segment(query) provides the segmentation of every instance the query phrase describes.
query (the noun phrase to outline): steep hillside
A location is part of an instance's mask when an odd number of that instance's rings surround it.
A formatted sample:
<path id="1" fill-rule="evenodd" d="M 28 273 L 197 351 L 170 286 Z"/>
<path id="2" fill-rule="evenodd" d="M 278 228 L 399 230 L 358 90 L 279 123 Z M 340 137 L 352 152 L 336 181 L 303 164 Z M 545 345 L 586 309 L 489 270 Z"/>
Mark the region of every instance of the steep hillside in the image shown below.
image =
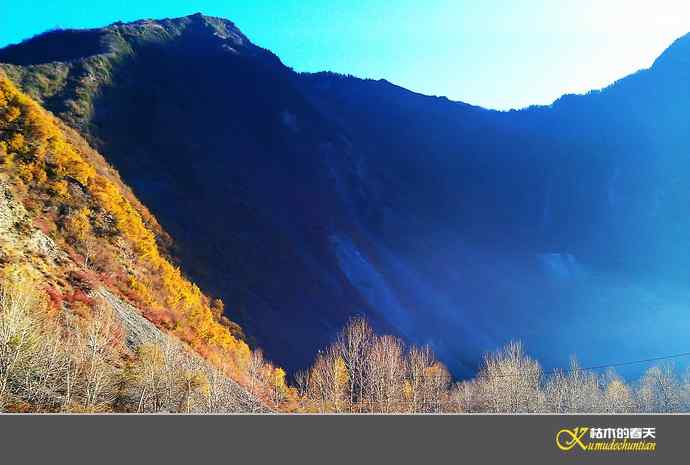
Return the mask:
<path id="1" fill-rule="evenodd" d="M 680 317 L 686 309 L 690 260 L 688 206 L 688 134 L 687 37 L 679 40 L 650 68 L 586 96 L 564 96 L 552 105 L 509 112 L 495 112 L 444 99 L 416 94 L 386 82 L 329 74 L 296 74 L 268 51 L 258 48 L 228 20 L 195 15 L 186 18 L 118 24 L 87 31 L 53 31 L 0 51 L 0 65 L 10 78 L 95 145 L 172 235 L 182 268 L 200 285 L 229 304 L 229 312 L 272 358 L 291 369 L 305 366 L 319 347 L 328 343 L 351 314 L 366 313 L 377 328 L 393 331 L 414 343 L 429 343 L 456 374 L 473 372 L 483 352 L 519 337 L 548 367 L 566 365 L 572 353 L 596 365 L 616 346 L 617 357 L 655 355 L 661 343 L 679 350 L 689 325 Z"/>
<path id="2" fill-rule="evenodd" d="M 224 317 L 222 301 L 208 299 L 197 286 L 188 281 L 166 254 L 165 247 L 170 241 L 152 216 L 123 184 L 114 170 L 74 132 L 18 90 L 0 73 L 0 186 L 3 193 L 0 208 L 1 238 L 1 267 L 5 276 L 3 287 L 12 288 L 16 275 L 31 280 L 43 289 L 36 291 L 49 297 L 49 308 L 58 315 L 67 315 L 71 318 L 90 320 L 92 314 L 106 302 L 129 302 L 149 321 L 176 341 L 181 341 L 204 358 L 205 363 L 244 384 L 256 384 L 250 369 L 259 361 L 271 380 L 267 382 L 270 389 L 283 385 L 283 370 L 275 369 L 255 356 L 243 340 L 239 327 Z M 135 350 L 147 341 L 129 345 L 127 350 Z M 252 395 L 262 395 L 263 383 Z M 132 326 L 122 321 L 128 334 Z"/>
<path id="3" fill-rule="evenodd" d="M 303 89 L 323 116 L 336 123 L 351 137 L 353 150 L 366 158 L 371 190 L 384 200 L 384 213 L 367 224 L 395 253 L 383 271 L 390 280 L 403 281 L 399 294 L 426 313 L 414 330 L 428 334 L 443 357 L 462 357 L 471 363 L 473 350 L 518 336 L 550 366 L 564 366 L 570 353 L 592 363 L 606 358 L 612 346 L 621 357 L 652 353 L 670 345 L 681 351 L 683 335 L 689 328 L 685 317 L 690 258 L 688 213 L 690 172 L 687 156 L 690 150 L 686 113 L 689 102 L 683 38 L 670 48 L 651 68 L 628 77 L 602 90 L 579 96 L 564 96 L 552 105 L 508 112 L 490 111 L 439 98 L 418 95 L 383 81 L 364 80 L 325 73 L 298 76 Z M 436 327 L 424 328 L 434 317 L 441 320 Z"/>
<path id="4" fill-rule="evenodd" d="M 517 335 L 549 366 L 564 366 L 570 353 L 592 363 L 609 358 L 612 347 L 620 357 L 653 354 L 662 347 L 682 350 L 683 334 L 690 329 L 686 319 L 690 257 L 688 213 L 690 173 L 688 127 L 688 36 L 679 39 L 649 69 L 633 74 L 599 91 L 562 97 L 552 105 L 508 112 L 491 111 L 444 99 L 416 94 L 384 81 L 365 80 L 326 73 L 300 75 L 297 80 L 316 108 L 350 137 L 352 149 L 366 160 L 368 189 L 383 201 L 383 214 L 368 222 L 369 228 L 393 251 L 394 258 L 382 270 L 390 281 L 403 282 L 398 291 L 413 308 L 424 308 L 424 316 L 415 327 L 416 334 L 425 333 L 448 363 L 457 368 L 452 359 L 477 360 L 476 347 L 492 347 Z M 436 318 L 441 321 L 434 327 L 424 327 Z"/>
<path id="5" fill-rule="evenodd" d="M 92 41 L 95 33 L 103 45 L 98 54 L 56 63 L 53 55 L 33 51 L 50 49 L 58 32 L 41 36 L 0 53 L 0 60 L 16 64 L 2 66 L 17 83 L 89 138 L 118 170 L 175 239 L 176 250 L 187 273 L 212 293 L 222 297 L 244 328 L 275 360 L 295 366 L 306 365 L 354 311 L 367 305 L 338 268 L 330 237 L 334 230 L 344 230 L 348 236 L 358 229 L 353 211 L 365 196 L 357 182 L 357 165 L 347 148 L 347 141 L 316 113 L 293 83 L 291 71 L 269 52 L 254 46 L 228 21 L 194 15 L 187 18 L 119 24 L 83 34 L 83 42 Z"/>

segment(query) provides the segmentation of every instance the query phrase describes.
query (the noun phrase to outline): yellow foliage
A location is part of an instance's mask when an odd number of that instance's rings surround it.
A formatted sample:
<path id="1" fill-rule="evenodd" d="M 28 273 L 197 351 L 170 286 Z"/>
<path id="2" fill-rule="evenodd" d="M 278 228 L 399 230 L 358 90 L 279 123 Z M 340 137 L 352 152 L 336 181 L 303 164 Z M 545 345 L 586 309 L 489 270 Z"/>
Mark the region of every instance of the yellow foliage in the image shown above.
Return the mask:
<path id="1" fill-rule="evenodd" d="M 149 286 L 146 285 L 133 276 L 130 276 L 128 280 L 128 284 L 131 289 L 138 295 L 144 305 L 150 306 L 156 302 L 150 290 Z"/>
<path id="2" fill-rule="evenodd" d="M 69 190 L 67 182 L 63 180 L 61 180 L 51 184 L 49 189 L 52 194 L 58 199 L 63 200 L 67 199 L 69 196 Z"/>
<path id="3" fill-rule="evenodd" d="M 403 384 L 403 391 L 402 389 L 404 399 L 408 401 L 413 398 L 414 392 L 413 386 L 412 386 L 411 382 L 407 379 L 406 379 Z"/>
<path id="4" fill-rule="evenodd" d="M 22 152 L 25 147 L 25 143 L 24 136 L 20 133 L 14 133 L 10 138 L 8 142 L 8 146 L 11 151 L 18 152 Z"/>
<path id="5" fill-rule="evenodd" d="M 17 174 L 22 181 L 27 184 L 33 182 L 34 178 L 33 174 L 34 172 L 32 168 L 29 164 L 22 163 L 17 166 L 16 170 Z"/>
<path id="6" fill-rule="evenodd" d="M 21 132 L 0 132 L 0 155 L 3 151 L 20 153 L 22 158 L 14 163 L 5 155 L 2 168 L 11 172 L 29 188 L 45 194 L 46 202 L 61 204 L 70 201 L 68 182 L 77 181 L 88 191 L 94 205 L 89 209 L 79 205 L 72 205 L 81 208 L 67 219 L 67 230 L 75 239 L 82 241 L 92 233 L 90 218 L 93 212 L 103 210 L 115 220 L 116 228 L 137 256 L 131 265 L 147 277 L 146 283 L 131 276 L 126 284 L 144 304 L 166 309 L 175 316 L 177 323 L 174 331 L 208 359 L 228 370 L 239 374 L 247 365 L 252 353 L 247 344 L 231 335 L 226 327 L 220 324 L 211 309 L 208 299 L 199 288 L 184 277 L 180 270 L 161 254 L 156 241 L 156 235 L 149 229 L 136 206 L 132 204 L 114 181 L 98 173 L 94 167 L 69 141 L 54 118 L 14 86 L 10 81 L 0 74 L 0 128 L 11 124 Z"/>
<path id="7" fill-rule="evenodd" d="M 344 387 L 347 383 L 349 379 L 349 373 L 345 362 L 341 356 L 336 359 L 334 368 L 335 372 L 335 382 L 338 387 Z"/>
<path id="8" fill-rule="evenodd" d="M 21 111 L 16 107 L 9 107 L 6 112 L 5 116 L 6 122 L 10 123 L 14 121 L 21 115 Z"/>
<path id="9" fill-rule="evenodd" d="M 70 215 L 66 225 L 68 232 L 73 238 L 83 243 L 90 235 L 92 231 L 90 220 L 91 212 L 87 207 L 83 207 Z"/>

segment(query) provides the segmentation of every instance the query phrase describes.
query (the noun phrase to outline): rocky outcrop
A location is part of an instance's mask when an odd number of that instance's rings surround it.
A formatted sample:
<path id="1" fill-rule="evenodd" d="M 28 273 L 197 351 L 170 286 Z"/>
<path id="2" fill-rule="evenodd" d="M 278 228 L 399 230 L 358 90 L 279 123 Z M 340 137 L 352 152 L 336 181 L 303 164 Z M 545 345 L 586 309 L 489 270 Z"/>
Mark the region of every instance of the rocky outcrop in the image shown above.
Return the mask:
<path id="1" fill-rule="evenodd" d="M 36 267 L 45 270 L 62 262 L 67 259 L 67 255 L 56 245 L 54 241 L 39 229 L 33 225 L 31 217 L 24 206 L 19 202 L 13 193 L 7 180 L 0 175 L 0 259 L 4 262 L 11 262 L 18 263 L 33 262 Z"/>
<path id="2" fill-rule="evenodd" d="M 92 295 L 101 300 L 110 307 L 117 318 L 121 323 L 125 332 L 125 342 L 128 348 L 133 350 L 142 345 L 160 343 L 163 339 L 168 337 L 152 323 L 143 317 L 137 309 L 116 296 L 105 288 L 99 288 Z"/>
<path id="3" fill-rule="evenodd" d="M 177 340 L 166 334 L 145 318 L 141 314 L 135 307 L 129 304 L 105 288 L 99 288 L 93 292 L 92 296 L 100 300 L 111 309 L 113 313 L 121 324 L 124 331 L 126 346 L 133 351 L 141 346 L 151 344 L 161 344 L 165 343 L 180 344 Z M 228 390 L 235 401 L 225 403 L 226 408 L 230 407 L 229 411 L 224 413 L 266 413 L 271 411 L 262 402 L 233 380 L 223 376 L 221 382 L 227 392 Z M 205 360 L 192 351 L 180 346 L 180 349 L 184 351 L 188 357 L 193 357 L 197 363 L 204 367 L 204 371 L 220 376 L 216 369 Z"/>

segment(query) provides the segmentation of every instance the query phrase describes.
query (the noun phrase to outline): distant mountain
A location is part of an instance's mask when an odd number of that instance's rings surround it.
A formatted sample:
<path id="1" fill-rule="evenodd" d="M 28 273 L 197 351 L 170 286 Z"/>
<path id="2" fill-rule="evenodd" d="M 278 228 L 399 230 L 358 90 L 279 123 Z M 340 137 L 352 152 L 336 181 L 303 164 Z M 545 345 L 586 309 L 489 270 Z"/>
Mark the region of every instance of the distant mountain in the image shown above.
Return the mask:
<path id="1" fill-rule="evenodd" d="M 105 155 L 172 236 L 183 270 L 212 294 L 224 297 L 230 318 L 237 319 L 274 361 L 293 369 L 304 366 L 351 314 L 364 313 L 380 328 L 394 331 L 415 343 L 430 343 L 443 360 L 460 375 L 472 371 L 481 353 L 513 338 L 521 338 L 548 366 L 562 366 L 574 352 L 585 362 L 609 361 L 614 346 L 616 357 L 653 355 L 679 348 L 690 327 L 687 317 L 690 270 L 690 188 L 690 105 L 690 38 L 680 38 L 653 65 L 602 90 L 580 96 L 566 95 L 550 106 L 498 112 L 412 92 L 389 83 L 327 73 L 297 74 L 270 52 L 254 45 L 230 21 L 198 15 L 183 18 L 114 25 L 87 31 L 53 31 L 0 50 L 0 66 L 23 89 L 80 132 Z"/>

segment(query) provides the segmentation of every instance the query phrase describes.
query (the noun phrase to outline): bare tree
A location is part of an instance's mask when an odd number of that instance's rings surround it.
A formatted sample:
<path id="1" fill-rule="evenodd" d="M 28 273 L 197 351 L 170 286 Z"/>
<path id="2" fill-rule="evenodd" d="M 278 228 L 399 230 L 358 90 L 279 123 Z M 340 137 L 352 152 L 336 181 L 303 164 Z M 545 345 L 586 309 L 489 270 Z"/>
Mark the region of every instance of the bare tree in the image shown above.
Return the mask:
<path id="1" fill-rule="evenodd" d="M 424 405 L 423 412 L 432 413 L 438 413 L 444 411 L 448 398 L 448 390 L 450 385 L 451 377 L 446 367 L 441 363 L 436 361 L 429 367 L 425 370 L 424 381 Z"/>
<path id="2" fill-rule="evenodd" d="M 450 381 L 450 375 L 446 367 L 435 359 L 430 347 L 426 346 L 421 348 L 413 346 L 407 356 L 407 368 L 405 384 L 405 392 L 408 412 L 440 412 L 448 398 L 448 392 Z"/>
<path id="3" fill-rule="evenodd" d="M 429 393 L 426 388 L 427 380 L 427 371 L 431 368 L 434 363 L 433 356 L 430 347 L 426 346 L 421 348 L 415 347 L 410 348 L 407 359 L 407 384 L 406 400 L 408 403 L 408 412 L 421 412 L 426 411 Z"/>
<path id="4" fill-rule="evenodd" d="M 558 371 L 550 376 L 546 381 L 545 386 L 546 405 L 544 410 L 557 413 L 593 413 L 602 411 L 604 404 L 604 394 L 602 381 L 595 373 L 581 368 L 576 359 L 572 359 L 570 367 L 566 372 Z"/>
<path id="5" fill-rule="evenodd" d="M 133 357 L 125 355 L 120 322 L 109 306 L 97 304 L 89 317 L 61 310 L 49 312 L 45 299 L 35 281 L 20 273 L 4 282 L 0 291 L 0 410 L 31 409 L 35 411 L 108 411 L 116 408 L 140 412 L 230 412 L 267 411 L 263 404 L 277 408 L 292 395 L 284 380 L 285 372 L 271 365 L 258 350 L 252 353 L 241 381 L 248 386 L 242 386 L 187 347 L 168 336 L 139 347 Z M 400 339 L 390 336 L 376 336 L 364 319 L 354 318 L 332 345 L 318 355 L 313 366 L 295 377 L 298 408 L 304 411 L 337 412 L 512 412 L 605 413 L 652 412 L 687 412 L 690 407 L 690 370 L 681 380 L 670 365 L 650 368 L 632 388 L 612 370 L 601 376 L 591 370 L 581 368 L 574 359 L 569 369 L 545 376 L 537 362 L 526 355 L 521 343 L 512 343 L 495 353 L 487 355 L 476 377 L 450 385 L 451 376 L 445 366 L 436 360 L 430 347 L 411 347 L 408 351 Z"/>
<path id="6" fill-rule="evenodd" d="M 679 379 L 674 372 L 672 366 L 667 365 L 660 367 L 653 367 L 647 370 L 640 381 L 639 387 L 637 393 L 640 410 L 643 412 L 658 413 L 666 413 L 679 412 L 687 409 L 687 405 L 684 405 L 682 393 L 684 390 Z"/>
<path id="7" fill-rule="evenodd" d="M 373 331 L 365 319 L 360 317 L 357 317 L 350 320 L 348 324 L 338 337 L 335 345 L 337 350 L 342 358 L 348 373 L 348 398 L 350 411 L 357 407 L 361 412 L 362 405 L 362 401 L 365 397 L 366 379 L 366 360 L 374 339 Z"/>
<path id="8" fill-rule="evenodd" d="M 253 351 L 248 361 L 246 369 L 247 387 L 252 394 L 260 394 L 261 387 L 263 386 L 263 372 L 265 364 L 263 353 L 259 348 L 258 350 Z"/>
<path id="9" fill-rule="evenodd" d="M 12 398 L 13 391 L 22 390 L 26 384 L 31 382 L 36 363 L 36 357 L 40 350 L 40 340 L 43 326 L 45 303 L 37 292 L 35 282 L 25 276 L 21 275 L 12 280 L 7 280 L 0 291 L 0 409 L 4 408 L 8 401 Z"/>
<path id="10" fill-rule="evenodd" d="M 234 413 L 264 411 L 258 401 L 250 395 L 246 389 L 244 389 L 219 370 L 210 366 L 205 372 L 206 378 L 206 387 L 195 390 L 203 395 L 204 402 L 204 411 L 210 413 Z"/>
<path id="11" fill-rule="evenodd" d="M 347 397 L 347 390 L 349 375 L 344 361 L 340 353 L 335 346 L 330 346 L 326 352 L 319 353 L 313 366 L 310 371 L 309 378 L 310 396 L 318 402 L 321 412 L 333 411 L 334 412 L 341 412 L 347 408 L 349 408 L 346 401 Z"/>
<path id="12" fill-rule="evenodd" d="M 182 410 L 184 400 L 189 394 L 184 369 L 184 349 L 177 343 L 172 341 L 168 338 L 164 338 L 160 343 L 142 346 L 138 348 L 135 361 L 129 366 L 126 373 L 128 389 L 138 398 L 136 412 L 174 412 Z"/>
<path id="13" fill-rule="evenodd" d="M 54 411 L 62 405 L 62 397 L 65 375 L 71 356 L 68 351 L 61 329 L 56 322 L 46 319 L 45 325 L 39 334 L 40 340 L 40 346 L 32 361 L 33 369 L 25 371 L 22 396 L 28 402 L 33 405 L 36 411 Z"/>
<path id="14" fill-rule="evenodd" d="M 403 397 L 403 390 L 405 374 L 405 363 L 402 342 L 397 338 L 386 335 L 375 339 L 369 352 L 366 365 L 367 389 L 368 402 L 374 412 L 389 413 L 398 408 Z"/>
<path id="15" fill-rule="evenodd" d="M 618 376 L 614 371 L 609 371 L 606 377 L 608 381 L 606 387 L 603 397 L 603 411 L 607 413 L 629 413 L 635 411 L 635 401 L 632 392 L 623 379 Z"/>
<path id="16" fill-rule="evenodd" d="M 448 410 L 457 413 L 473 413 L 480 412 L 482 406 L 481 391 L 478 383 L 474 380 L 456 382 L 449 395 L 449 399 Z"/>
<path id="17" fill-rule="evenodd" d="M 541 368 L 538 363 L 527 356 L 520 342 L 511 342 L 502 350 L 486 357 L 477 379 L 483 394 L 484 408 L 491 412 L 536 412 L 541 410 L 544 400 L 544 396 L 541 390 Z"/>
<path id="18" fill-rule="evenodd" d="M 122 328 L 114 316 L 111 308 L 99 303 L 94 309 L 93 315 L 85 322 L 72 322 L 68 330 L 71 334 L 68 339 L 71 361 L 68 365 L 70 379 L 67 384 L 69 393 L 65 399 L 67 408 L 72 404 L 86 411 L 96 411 L 107 409 L 117 397 L 120 372 L 118 365 L 120 356 L 118 350 L 121 342 L 119 338 L 122 333 Z"/>

